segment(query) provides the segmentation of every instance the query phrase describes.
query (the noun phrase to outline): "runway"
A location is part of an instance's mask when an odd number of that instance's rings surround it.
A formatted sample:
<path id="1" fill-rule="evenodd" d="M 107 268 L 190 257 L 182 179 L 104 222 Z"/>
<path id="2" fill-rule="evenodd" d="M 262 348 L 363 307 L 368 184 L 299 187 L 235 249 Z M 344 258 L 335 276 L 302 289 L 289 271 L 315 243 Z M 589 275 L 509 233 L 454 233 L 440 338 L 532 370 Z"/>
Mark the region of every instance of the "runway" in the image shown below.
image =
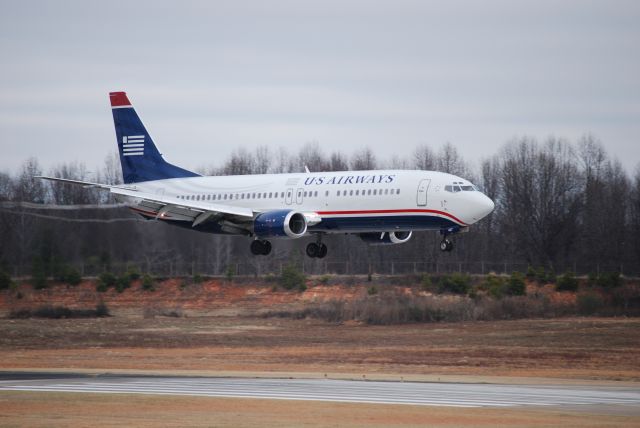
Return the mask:
<path id="1" fill-rule="evenodd" d="M 59 374 L 51 373 L 0 373 L 0 391 L 23 391 L 166 395 L 324 401 L 339 402 L 461 407 L 465 408 L 484 407 L 502 408 L 526 406 L 568 408 L 615 406 L 623 406 L 627 412 L 640 414 L 640 388 L 616 387 L 549 386 L 451 383 L 390 382 L 382 381 L 356 381 L 321 379 L 279 379 L 195 377 L 144 376 Z"/>

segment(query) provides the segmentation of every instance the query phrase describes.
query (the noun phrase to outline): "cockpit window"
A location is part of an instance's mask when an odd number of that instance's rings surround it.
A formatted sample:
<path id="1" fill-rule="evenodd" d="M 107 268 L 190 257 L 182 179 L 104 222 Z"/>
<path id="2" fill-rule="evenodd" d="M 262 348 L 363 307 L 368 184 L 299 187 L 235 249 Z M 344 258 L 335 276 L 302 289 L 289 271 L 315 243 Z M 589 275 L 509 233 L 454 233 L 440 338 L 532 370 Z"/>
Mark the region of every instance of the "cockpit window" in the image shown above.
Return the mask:
<path id="1" fill-rule="evenodd" d="M 448 192 L 455 193 L 462 191 L 475 191 L 479 190 L 473 185 L 469 184 L 464 184 L 461 182 L 453 182 L 453 184 L 447 185 L 444 186 L 444 190 Z"/>

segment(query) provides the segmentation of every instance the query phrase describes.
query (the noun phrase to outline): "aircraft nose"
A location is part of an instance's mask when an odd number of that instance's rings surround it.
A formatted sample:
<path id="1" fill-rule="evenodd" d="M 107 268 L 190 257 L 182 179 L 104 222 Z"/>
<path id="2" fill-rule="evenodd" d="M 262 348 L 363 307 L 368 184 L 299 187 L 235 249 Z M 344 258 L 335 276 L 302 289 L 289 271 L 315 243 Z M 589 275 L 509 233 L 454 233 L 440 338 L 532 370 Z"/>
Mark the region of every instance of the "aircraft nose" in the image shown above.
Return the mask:
<path id="1" fill-rule="evenodd" d="M 475 200 L 473 205 L 474 207 L 472 217 L 472 224 L 480 220 L 490 214 L 494 210 L 495 206 L 494 202 L 490 198 L 483 194 L 478 192 L 476 195 Z"/>

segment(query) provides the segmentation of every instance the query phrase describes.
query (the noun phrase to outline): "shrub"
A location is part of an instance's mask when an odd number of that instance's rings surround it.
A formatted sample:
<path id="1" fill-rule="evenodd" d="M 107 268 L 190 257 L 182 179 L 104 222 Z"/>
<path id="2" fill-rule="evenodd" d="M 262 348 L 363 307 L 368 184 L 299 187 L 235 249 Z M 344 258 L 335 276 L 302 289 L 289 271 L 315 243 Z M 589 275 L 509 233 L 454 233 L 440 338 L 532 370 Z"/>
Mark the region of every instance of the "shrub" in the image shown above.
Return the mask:
<path id="1" fill-rule="evenodd" d="M 431 278 L 428 274 L 424 274 L 421 279 L 420 284 L 421 282 L 420 286 L 423 291 L 433 291 L 433 284 Z"/>
<path id="2" fill-rule="evenodd" d="M 521 296 L 526 294 L 526 287 L 523 274 L 519 272 L 513 272 L 509 278 L 505 285 L 505 294 L 512 296 Z"/>
<path id="3" fill-rule="evenodd" d="M 536 280 L 537 276 L 536 271 L 530 264 L 527 269 L 526 276 L 527 279 L 532 281 Z"/>
<path id="4" fill-rule="evenodd" d="M 597 285 L 606 288 L 612 288 L 619 287 L 622 283 L 622 279 L 619 272 L 609 272 L 607 273 L 601 273 L 598 277 L 597 281 Z"/>
<path id="5" fill-rule="evenodd" d="M 566 272 L 559 277 L 556 286 L 556 291 L 570 291 L 572 292 L 578 290 L 578 281 L 573 272 Z"/>
<path id="6" fill-rule="evenodd" d="M 498 299 L 503 297 L 505 290 L 505 279 L 498 276 L 494 274 L 489 274 L 485 279 L 480 285 L 479 288 L 486 291 L 491 296 Z"/>
<path id="7" fill-rule="evenodd" d="M 293 264 L 289 264 L 284 266 L 279 280 L 281 286 L 288 290 L 294 289 L 295 287 L 302 289 L 303 285 L 306 287 L 305 283 L 306 279 L 305 275 Z"/>
<path id="8" fill-rule="evenodd" d="M 125 289 L 130 288 L 131 284 L 131 280 L 129 275 L 126 272 L 125 274 L 117 278 L 115 285 L 116 290 L 118 293 L 122 293 Z"/>
<path id="9" fill-rule="evenodd" d="M 141 275 L 139 271 L 134 267 L 130 267 L 125 274 L 126 277 L 128 277 L 129 281 L 135 281 L 139 279 L 140 279 Z"/>
<path id="10" fill-rule="evenodd" d="M 539 285 L 542 285 L 550 283 L 554 283 L 556 280 L 556 276 L 552 270 L 546 271 L 544 267 L 540 266 L 534 270 L 535 273 L 533 277 Z M 530 272 L 528 269 L 527 276 L 530 279 Z"/>
<path id="11" fill-rule="evenodd" d="M 155 287 L 154 286 L 155 282 L 152 276 L 148 274 L 144 274 L 142 278 L 142 289 L 148 291 L 154 291 Z"/>
<path id="12" fill-rule="evenodd" d="M 204 278 L 199 274 L 194 274 L 192 278 L 192 283 L 194 284 L 198 284 L 203 282 L 204 280 Z"/>
<path id="13" fill-rule="evenodd" d="M 117 277 L 109 271 L 101 273 L 98 279 L 98 283 L 96 289 L 99 292 L 105 292 L 111 287 L 115 286 L 117 281 Z"/>
<path id="14" fill-rule="evenodd" d="M 75 268 L 71 267 L 67 267 L 66 269 L 64 281 L 66 283 L 74 286 L 79 284 L 82 280 L 82 278 L 79 272 Z"/>
<path id="15" fill-rule="evenodd" d="M 327 285 L 328 284 L 330 280 L 330 276 L 328 275 L 324 275 L 318 278 L 318 283 L 323 285 Z"/>
<path id="16" fill-rule="evenodd" d="M 372 296 L 378 294 L 378 290 L 377 287 L 373 286 L 369 286 L 367 290 L 367 294 Z"/>
<path id="17" fill-rule="evenodd" d="M 6 271 L 2 270 L 0 270 L 0 290 L 7 289 L 11 287 L 12 283 L 11 277 L 10 276 Z"/>
<path id="18" fill-rule="evenodd" d="M 592 292 L 584 293 L 578 294 L 577 299 L 577 306 L 579 314 L 584 315 L 593 315 L 598 311 L 604 306 L 604 302 L 602 298 L 599 294 Z"/>
<path id="19" fill-rule="evenodd" d="M 104 303 L 101 303 L 96 306 L 96 309 L 72 309 L 62 306 L 42 306 L 34 310 L 26 309 L 22 309 L 17 311 L 13 311 L 9 314 L 9 318 L 17 319 L 36 318 L 58 319 L 67 318 L 86 318 L 105 317 L 110 316 L 108 309 Z"/>
<path id="20" fill-rule="evenodd" d="M 438 288 L 440 293 L 467 294 L 470 288 L 471 281 L 469 275 L 455 273 L 451 275 L 445 275 L 441 277 L 439 281 Z"/>
<path id="21" fill-rule="evenodd" d="M 43 289 L 47 287 L 47 277 L 44 264 L 41 258 L 38 257 L 33 259 L 32 268 L 31 283 L 34 289 L 38 290 Z"/>
<path id="22" fill-rule="evenodd" d="M 236 273 L 235 267 L 232 265 L 228 265 L 225 271 L 225 276 L 228 281 L 232 281 Z"/>
<path id="23" fill-rule="evenodd" d="M 97 317 L 107 317 L 111 316 L 109 311 L 105 303 L 101 302 L 96 305 L 96 308 L 95 313 Z"/>

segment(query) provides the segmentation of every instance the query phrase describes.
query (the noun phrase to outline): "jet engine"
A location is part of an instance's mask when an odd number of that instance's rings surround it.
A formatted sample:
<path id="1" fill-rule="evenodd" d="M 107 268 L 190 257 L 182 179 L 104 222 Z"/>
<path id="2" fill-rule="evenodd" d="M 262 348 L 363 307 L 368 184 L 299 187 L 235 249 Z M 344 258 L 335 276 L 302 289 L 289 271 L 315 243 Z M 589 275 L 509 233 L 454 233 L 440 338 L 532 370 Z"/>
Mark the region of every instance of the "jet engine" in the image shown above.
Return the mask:
<path id="1" fill-rule="evenodd" d="M 371 245 L 386 245 L 401 244 L 406 242 L 410 239 L 412 235 L 412 231 L 404 231 L 400 232 L 385 232 L 379 233 L 375 232 L 371 233 L 363 233 L 359 234 L 360 238 L 365 242 Z"/>
<path id="2" fill-rule="evenodd" d="M 299 212 L 287 210 L 276 210 L 262 213 L 257 216 L 254 220 L 254 225 L 253 229 L 255 234 L 260 238 L 279 237 L 299 238 L 305 235 L 307 228 L 307 222 L 304 215 Z"/>

